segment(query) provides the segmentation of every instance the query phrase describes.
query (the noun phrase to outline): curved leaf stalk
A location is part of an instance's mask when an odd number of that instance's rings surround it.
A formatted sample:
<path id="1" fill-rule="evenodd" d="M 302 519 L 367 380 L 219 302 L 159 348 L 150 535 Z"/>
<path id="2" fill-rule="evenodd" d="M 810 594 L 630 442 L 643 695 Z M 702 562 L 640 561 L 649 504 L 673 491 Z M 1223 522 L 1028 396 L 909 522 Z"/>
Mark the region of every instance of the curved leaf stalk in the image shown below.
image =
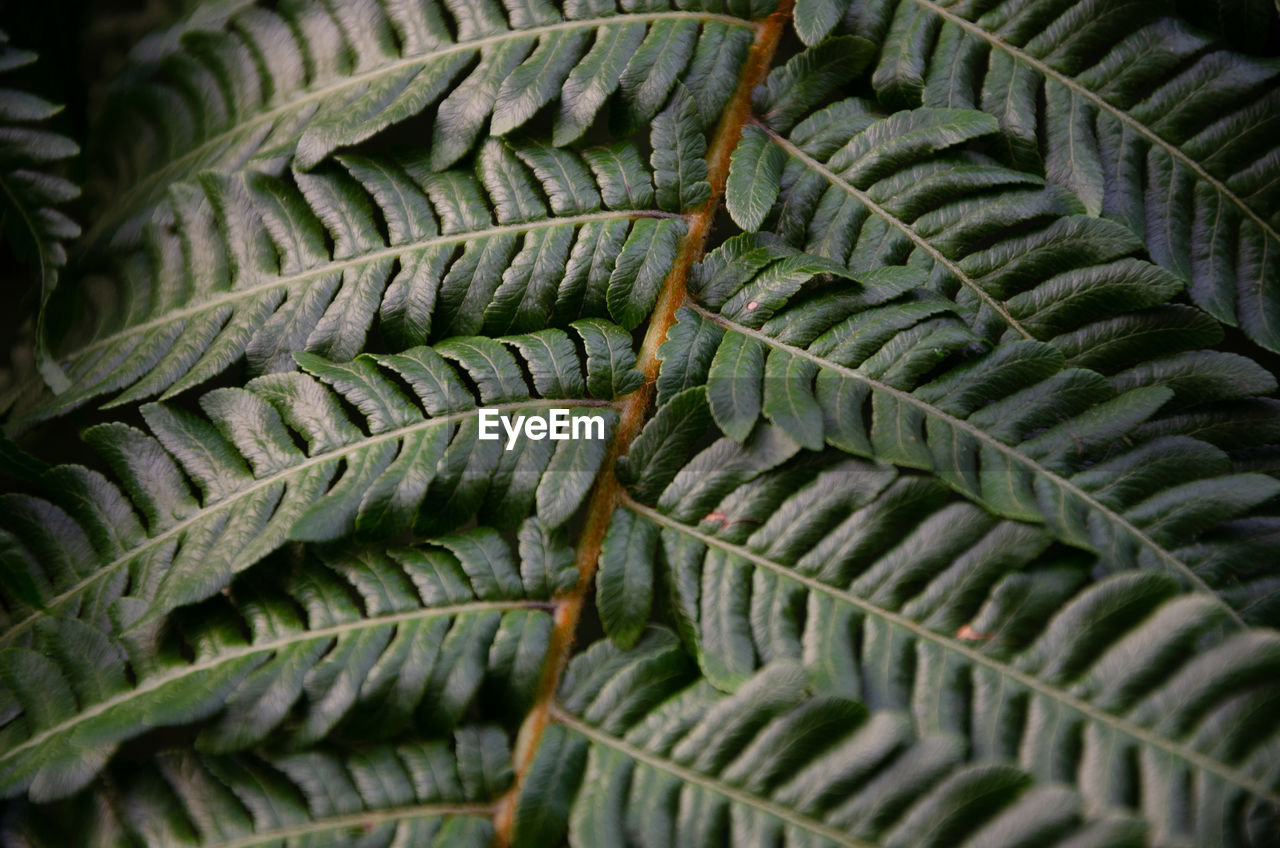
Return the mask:
<path id="1" fill-rule="evenodd" d="M 791 16 L 794 0 L 781 0 L 776 10 L 757 24 L 756 33 L 735 90 L 718 124 L 707 153 L 710 196 L 688 219 L 688 230 L 681 242 L 674 265 L 664 281 L 636 362 L 645 382 L 624 400 L 618 424 L 587 506 L 586 520 L 574 555 L 580 579 L 572 591 L 558 600 L 543 678 L 535 704 L 520 729 L 513 756 L 516 779 L 509 794 L 499 802 L 495 817 L 497 846 L 510 846 L 518 798 L 544 731 L 553 718 L 554 697 L 570 653 L 586 596 L 592 585 L 602 545 L 615 508 L 623 501 L 624 493 L 613 468 L 640 432 L 653 399 L 660 362 L 657 353 L 685 300 L 688 272 L 704 254 L 706 240 L 722 201 L 732 153 L 752 115 L 751 92 L 766 79 L 775 52 Z"/>

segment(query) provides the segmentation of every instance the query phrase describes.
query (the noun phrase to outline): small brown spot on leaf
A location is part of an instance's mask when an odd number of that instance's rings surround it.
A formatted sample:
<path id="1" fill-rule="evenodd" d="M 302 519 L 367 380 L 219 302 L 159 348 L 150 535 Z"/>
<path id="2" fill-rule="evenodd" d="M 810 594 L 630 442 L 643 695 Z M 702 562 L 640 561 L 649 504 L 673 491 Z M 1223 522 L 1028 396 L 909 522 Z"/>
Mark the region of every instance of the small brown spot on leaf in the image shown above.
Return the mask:
<path id="1" fill-rule="evenodd" d="M 957 638 L 969 641 L 984 641 L 992 639 L 992 635 L 979 632 L 970 627 L 970 625 L 966 623 L 959 628 L 955 634 Z"/>
<path id="2" fill-rule="evenodd" d="M 754 300 L 747 303 L 746 307 L 747 311 L 753 311 L 757 309 L 760 303 Z"/>
<path id="3" fill-rule="evenodd" d="M 727 515 L 721 511 L 717 510 L 707 514 L 702 520 L 702 522 L 713 522 L 717 524 L 722 528 L 728 527 L 738 523 L 760 524 L 763 522 L 759 519 L 751 518 L 742 518 L 732 519 Z"/>

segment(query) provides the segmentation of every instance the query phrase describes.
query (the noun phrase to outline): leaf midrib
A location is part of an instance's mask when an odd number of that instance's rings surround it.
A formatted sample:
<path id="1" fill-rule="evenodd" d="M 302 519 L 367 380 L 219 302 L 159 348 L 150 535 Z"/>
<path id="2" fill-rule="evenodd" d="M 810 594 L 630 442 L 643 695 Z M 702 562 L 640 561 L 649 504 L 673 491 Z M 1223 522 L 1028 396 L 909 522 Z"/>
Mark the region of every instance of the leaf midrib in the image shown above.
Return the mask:
<path id="1" fill-rule="evenodd" d="M 310 468 L 382 442 L 401 439 L 415 432 L 439 425 L 452 423 L 479 414 L 477 408 L 431 418 L 384 433 L 365 437 L 351 444 L 309 457 L 304 462 L 262 478 L 256 478 L 253 484 L 210 506 L 204 507 L 121 555 L 46 602 L 43 609 L 14 624 L 0 636 L 0 648 L 55 608 L 120 567 L 126 565 L 145 552 L 178 535 L 192 525 L 234 505 L 254 493 L 283 481 Z M 565 399 L 539 399 L 486 406 L 501 412 L 524 409 L 564 406 L 615 407 L 614 401 L 569 398 Z"/>
<path id="2" fill-rule="evenodd" d="M 170 673 L 147 679 L 141 684 L 82 710 L 66 720 L 44 730 L 0 754 L 0 765 L 26 749 L 36 747 L 78 725 L 114 708 L 189 677 L 256 654 L 268 653 L 294 645 L 333 638 L 363 630 L 395 626 L 407 622 L 493 611 L 510 611 L 522 609 L 545 609 L 549 604 L 528 600 L 522 601 L 477 601 L 438 607 L 429 607 L 372 618 L 363 618 L 341 624 L 299 632 L 263 642 L 243 646 L 221 653 L 202 661 L 183 666 Z"/>
<path id="3" fill-rule="evenodd" d="M 1201 753 L 1186 745 L 1159 735 L 1125 718 L 1099 708 L 1016 668 L 957 642 L 902 615 L 883 608 L 851 593 L 797 572 L 741 546 L 721 540 L 671 518 L 624 495 L 621 500 L 624 506 L 658 524 L 685 534 L 708 546 L 745 560 L 815 591 L 858 608 L 867 614 L 909 631 L 916 637 L 958 654 L 973 663 L 985 667 L 1006 679 L 1011 679 L 1027 688 L 1077 711 L 1092 720 L 1111 727 L 1150 747 L 1161 749 L 1275 804 L 1280 804 L 1280 793 L 1237 769 Z"/>
<path id="4" fill-rule="evenodd" d="M 727 329 L 756 339 L 771 347 L 808 359 L 821 367 L 859 381 L 873 390 L 885 393 L 904 403 L 915 407 L 929 416 L 960 430 L 1078 498 L 1110 523 L 1124 531 L 1173 571 L 1174 575 L 1188 581 L 1193 588 L 1210 596 L 1238 626 L 1245 626 L 1238 612 L 1228 604 L 1191 568 L 1122 515 L 1064 477 L 963 419 L 954 416 L 917 398 L 914 394 L 896 388 L 859 372 L 816 355 L 802 348 L 781 342 L 764 333 L 741 325 L 691 302 L 689 306 L 697 313 Z M 966 497 L 971 497 L 970 493 L 960 492 Z"/>
<path id="5" fill-rule="evenodd" d="M 199 160 L 210 150 L 220 147 L 230 138 L 324 99 L 342 91 L 416 65 L 424 65 L 454 53 L 476 51 L 490 46 L 523 39 L 535 39 L 545 34 L 631 23 L 649 23 L 664 20 L 693 20 L 752 28 L 756 23 L 729 15 L 700 12 L 669 11 L 610 16 L 556 23 L 523 30 L 512 30 L 466 42 L 448 44 L 437 50 L 398 59 L 389 63 L 318 88 L 307 89 L 305 93 L 218 133 L 165 164 L 134 184 L 98 217 L 97 222 L 82 241 L 90 246 L 108 229 L 136 212 L 134 207 L 150 202 L 157 186 L 169 184 L 173 173 L 186 171 L 190 162 Z"/>
<path id="6" fill-rule="evenodd" d="M 738 73 L 736 83 L 720 114 L 706 150 L 708 196 L 688 215 L 688 226 L 678 245 L 673 262 L 658 289 L 635 363 L 645 380 L 620 403 L 619 418 L 595 484 L 585 506 L 585 518 L 575 546 L 574 559 L 579 581 L 562 597 L 535 703 L 521 724 L 514 766 L 516 780 L 495 815 L 496 845 L 511 845 L 519 799 L 554 706 L 554 696 L 575 641 L 584 604 L 594 579 L 601 548 L 621 489 L 612 466 L 635 440 L 648 417 L 660 363 L 658 351 L 676 320 L 677 307 L 685 300 L 687 276 L 695 261 L 701 258 L 725 188 L 732 152 L 739 142 L 751 112 L 751 91 L 764 82 L 792 11 L 793 0 L 780 0 L 769 16 L 754 24 L 754 38 Z"/>
<path id="7" fill-rule="evenodd" d="M 852 195 L 873 214 L 879 217 L 901 232 L 955 276 L 964 286 L 972 291 L 986 305 L 999 315 L 1006 325 L 1026 339 L 1033 340 L 1037 338 L 1009 312 L 1005 305 L 986 291 L 954 261 L 940 251 L 910 225 L 886 209 L 861 190 L 851 184 L 818 160 L 767 126 L 757 123 L 758 127 L 776 144 L 790 155 L 821 175 L 834 185 Z"/>
<path id="8" fill-rule="evenodd" d="M 686 783 L 698 786 L 726 797 L 733 801 L 761 811 L 782 821 L 846 848 L 880 848 L 876 843 L 860 840 L 838 829 L 795 812 L 778 803 L 760 797 L 646 751 L 603 732 L 566 712 L 557 705 L 551 707 L 551 719 L 596 743 L 608 747 L 636 761 L 669 774 Z"/>
<path id="9" fill-rule="evenodd" d="M 170 311 L 144 322 L 138 323 L 99 339 L 70 353 L 62 359 L 74 361 L 117 342 L 216 308 L 248 299 L 271 290 L 387 260 L 420 253 L 433 247 L 510 234 L 516 234 L 563 226 L 578 226 L 594 222 L 635 218 L 678 218 L 682 215 L 656 210 L 615 210 L 496 226 L 481 230 L 467 231 L 437 236 L 403 244 L 390 246 L 345 259 L 332 261 L 291 274 L 271 276 L 245 287 L 232 289 L 184 308 Z"/>
<path id="10" fill-rule="evenodd" d="M 912 0 L 919 6 L 985 41 L 993 47 L 1030 66 L 1040 73 L 1088 99 L 1098 107 L 1133 129 L 1160 147 L 1234 204 L 1262 230 L 1271 240 L 1280 241 L 1280 232 L 1271 226 L 1241 198 L 1178 146 L 1168 141 L 1124 110 L 1112 104 L 1101 96 L 1018 47 L 994 35 L 977 24 L 941 7 L 931 0 Z"/>

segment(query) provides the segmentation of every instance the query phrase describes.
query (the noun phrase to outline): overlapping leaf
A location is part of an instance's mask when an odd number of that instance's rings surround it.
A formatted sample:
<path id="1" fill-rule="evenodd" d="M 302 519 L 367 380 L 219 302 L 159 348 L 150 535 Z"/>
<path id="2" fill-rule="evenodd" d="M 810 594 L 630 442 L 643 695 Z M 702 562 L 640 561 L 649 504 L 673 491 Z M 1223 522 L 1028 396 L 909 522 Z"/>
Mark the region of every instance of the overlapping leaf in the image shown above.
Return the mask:
<path id="1" fill-rule="evenodd" d="M 998 131 L 993 117 L 970 109 L 924 108 L 881 116 L 860 100 L 846 100 L 821 109 L 783 136 L 792 118 L 764 105 L 764 124 L 748 128 L 733 158 L 733 170 L 747 177 L 736 185 L 731 176 L 726 204 L 737 222 L 749 231 L 764 223 L 794 247 L 858 270 L 902 264 L 927 270 L 931 286 L 958 303 L 976 331 L 993 340 L 1025 338 L 1046 341 L 1093 363 L 1126 364 L 1163 346 L 1216 343 L 1222 333 L 1214 320 L 1163 304 L 1183 288 L 1176 276 L 1138 258 L 1143 243 L 1116 222 L 1086 216 L 1073 197 L 1025 172 L 1011 170 L 957 147 Z M 783 107 L 790 102 L 783 89 L 774 94 Z"/>
<path id="2" fill-rule="evenodd" d="M 323 747 L 296 753 L 208 757 L 178 751 L 159 754 L 153 767 L 121 766 L 108 782 L 52 810 L 11 807 L 0 824 L 5 843 L 16 848 L 61 848 L 68 845 L 110 845 L 122 848 L 148 848 L 159 845 L 187 848 L 245 848 L 262 845 L 412 845 L 424 848 L 486 848 L 492 841 L 491 805 L 511 781 L 508 743 L 502 731 L 483 726 L 460 729 L 453 740 L 412 740 L 350 752 Z"/>
<path id="3" fill-rule="evenodd" d="M 25 91 L 3 88 L 0 92 L 0 230 L 13 253 L 34 268 L 40 287 L 39 304 L 47 302 L 67 261 L 66 242 L 80 235 L 80 227 L 59 208 L 80 195 L 79 186 L 47 170 L 78 154 L 80 147 L 71 139 L 41 126 L 63 108 Z M 42 322 L 36 330 L 36 358 L 42 378 L 55 390 L 67 389 L 67 379 L 50 359 L 44 345 L 44 330 Z M 36 54 L 9 46 L 7 34 L 0 30 L 0 74 L 31 65 L 36 59 Z"/>
<path id="4" fill-rule="evenodd" d="M 116 283 L 89 338 L 66 336 L 70 394 L 25 396 L 8 421 L 15 431 L 114 392 L 109 404 L 139 409 L 150 432 L 114 423 L 87 432 L 113 473 L 21 462 L 23 494 L 0 498 L 0 794 L 9 795 L 0 840 L 34 848 L 62 844 L 664 846 L 1269 846 L 1280 826 L 1280 640 L 1280 587 L 1276 479 L 1266 474 L 1280 439 L 1274 376 L 1245 356 L 1209 349 L 1236 318 L 1265 345 L 1275 237 L 1274 66 L 1231 55 L 1170 19 L 1157 1 L 959 0 L 765 0 L 413 2 L 289 0 L 228 5 L 149 44 L 112 93 L 100 129 L 99 213 L 84 255 Z M 537 440 L 488 420 L 483 406 L 507 416 L 592 416 L 586 440 Z M 595 615 L 609 638 L 569 659 Z M 1172 303 L 1189 291 L 1211 313 Z M 716 214 L 722 191 L 737 238 Z M 202 753 L 155 756 L 171 742 Z M 787 46 L 787 18 L 807 50 Z"/>
<path id="5" fill-rule="evenodd" d="M 1085 802 L 1069 789 L 1058 785 L 1037 786 L 1018 768 L 1000 763 L 965 765 L 961 742 L 943 735 L 915 736 L 906 717 L 891 712 L 871 712 L 852 698 L 809 689 L 804 674 L 791 663 L 773 664 L 726 697 L 691 675 L 686 657 L 669 633 L 655 630 L 633 652 L 623 653 L 601 643 L 576 658 L 566 677 L 559 710 L 533 764 L 517 816 L 515 841 L 526 848 L 557 845 L 567 829 L 571 844 L 596 848 L 718 845 L 865 848 L 869 846 L 1128 846 L 1142 843 L 1142 822 L 1116 815 L 1085 819 Z"/>
<path id="6" fill-rule="evenodd" d="M 152 404 L 142 409 L 153 436 L 121 424 L 100 425 L 86 435 L 112 465 L 124 491 L 95 471 L 77 466 L 57 466 L 44 479 L 52 500 L 7 494 L 0 509 L 5 573 L 20 576 L 3 586 L 8 622 L 0 641 L 13 645 L 48 613 L 79 618 L 97 629 L 107 629 L 109 606 L 124 594 L 147 601 L 150 617 L 209 596 L 289 539 L 324 542 L 352 535 L 385 539 L 410 530 L 426 535 L 451 531 L 475 517 L 500 527 L 513 527 L 533 512 L 550 528 L 567 522 L 593 482 L 616 417 L 608 399 L 634 389 L 640 379 L 625 333 L 601 320 L 574 324 L 586 352 L 581 355 L 565 331 L 550 330 L 502 339 L 464 337 L 394 355 L 365 355 L 349 363 L 331 363 L 313 355 L 297 354 L 306 372 L 263 376 L 241 388 L 216 389 L 201 398 L 204 418 L 176 406 Z M 544 415 L 553 407 L 601 420 L 589 438 L 561 440 L 516 438 L 512 443 L 493 421 L 489 440 L 479 439 L 479 404 L 507 415 Z M 357 424 L 343 404 L 358 412 Z"/>
<path id="7" fill-rule="evenodd" d="M 1040 172 L 1078 196 L 1091 214 L 1101 214 L 1129 228 L 1163 267 L 1190 283 L 1191 297 L 1219 320 L 1240 326 L 1254 341 L 1273 350 L 1280 349 L 1280 151 L 1277 128 L 1280 64 L 1231 52 L 1167 14 L 1171 5 L 1162 2 L 1098 3 L 1087 0 L 977 3 L 927 0 L 877 0 L 859 5 L 853 30 L 882 46 L 872 80 L 882 100 L 891 105 L 982 109 L 999 120 L 1006 160 L 1018 168 Z"/>
<path id="8" fill-rule="evenodd" d="M 1222 372 L 1216 381 L 1179 380 L 1181 358 L 1146 364 L 1110 380 L 1082 367 L 1053 345 L 1025 339 L 988 347 L 956 314 L 952 302 L 920 287 L 920 273 L 894 266 L 856 276 L 832 261 L 792 252 L 762 236 L 744 236 L 727 243 L 703 262 L 696 285 L 704 305 L 685 311 L 681 319 L 696 326 L 676 338 L 705 337 L 695 359 L 680 345 L 664 353 L 677 371 L 695 370 L 688 382 L 706 382 L 706 402 L 722 432 L 743 441 L 764 417 L 798 444 L 815 451 L 829 444 L 851 453 L 926 471 L 999 515 L 1045 523 L 1059 539 L 1099 554 L 1105 568 L 1155 568 L 1193 586 L 1215 585 L 1239 607 L 1251 602 L 1234 577 L 1252 567 L 1248 545 L 1193 546 L 1200 534 L 1273 498 L 1280 490 L 1273 478 L 1257 474 L 1233 474 L 1229 457 L 1220 448 L 1179 434 L 1136 443 L 1124 440 L 1171 401 L 1183 407 L 1221 399 L 1235 390 L 1266 391 L 1273 385 L 1269 374 L 1247 360 L 1206 354 L 1198 370 Z"/>
<path id="9" fill-rule="evenodd" d="M 804 662 L 820 691 L 863 700 L 872 708 L 909 712 L 918 734 L 952 733 L 966 740 L 967 756 L 978 762 L 1016 762 L 1043 783 L 1064 782 L 1078 787 L 1093 810 L 1128 806 L 1140 810 L 1154 830 L 1154 844 L 1248 845 L 1280 817 L 1280 788 L 1274 766 L 1280 746 L 1277 672 L 1280 644 L 1276 631 L 1240 629 L 1211 594 L 1180 592 L 1176 583 L 1159 575 L 1132 573 L 1090 582 L 1090 559 L 1056 547 L 1044 529 L 995 517 L 967 503 L 956 502 L 938 482 L 836 455 L 799 455 L 766 430 L 742 448 L 726 438 L 690 461 L 652 507 L 629 500 L 626 535 L 645 540 L 621 550 L 606 544 L 599 580 L 613 580 L 620 571 L 649 573 L 647 580 L 669 588 L 669 603 L 709 682 L 729 691 L 746 684 L 759 666 L 778 661 Z M 625 707 L 612 703 L 598 715 L 627 714 Z M 661 580 L 652 575 L 654 561 L 662 562 Z"/>
<path id="10" fill-rule="evenodd" d="M 6 724 L 0 744 L 0 795 L 11 796 L 27 790 L 34 801 L 68 797 L 89 782 L 122 742 L 152 729 L 210 719 L 196 744 L 204 750 L 225 754 L 259 745 L 287 721 L 280 744 L 299 750 L 327 738 L 389 739 L 412 729 L 452 730 L 482 698 L 492 718 L 519 718 L 531 703 L 546 653 L 552 619 L 537 601 L 575 577 L 571 554 L 563 539 L 532 518 L 521 527 L 519 565 L 501 535 L 487 527 L 435 539 L 428 548 L 360 550 L 290 570 L 285 579 L 237 581 L 229 596 L 190 610 L 173 635 L 148 627 L 128 631 L 132 617 L 144 614 L 145 603 L 132 598 L 113 607 L 115 630 L 130 634 L 122 641 L 73 618 L 46 618 L 37 623 L 30 646 L 0 650 L 0 681 L 23 710 Z"/>
<path id="11" fill-rule="evenodd" d="M 206 176 L 201 190 L 179 186 L 172 191 L 177 217 L 175 229 L 157 228 L 146 261 L 138 254 L 121 281 L 118 314 L 64 359 L 75 388 L 56 397 L 40 392 L 12 413 L 11 426 L 22 427 L 118 388 L 117 405 L 163 393 L 166 398 L 210 379 L 244 356 L 253 374 L 293 369 L 292 351 L 307 351 L 340 361 L 363 351 L 375 321 L 385 343 L 395 351 L 449 336 L 525 332 L 587 316 L 611 315 L 630 328 L 650 309 L 685 222 L 676 215 L 698 184 L 690 176 L 658 171 L 657 191 L 634 146 L 622 144 L 575 154 L 536 144 L 514 147 L 492 140 L 481 153 L 475 175 L 463 172 L 432 173 L 420 162 L 403 163 L 353 156 L 343 158 L 344 169 L 296 175 L 293 186 L 259 174 L 242 177 Z M 655 132 L 655 157 L 676 143 L 672 135 Z"/>
<path id="12" fill-rule="evenodd" d="M 572 2 L 562 8 L 545 1 L 500 4 L 491 0 L 450 0 L 385 6 L 371 0 L 334 4 L 303 0 L 276 7 L 261 3 L 237 12 L 224 27 L 184 35 L 185 50 L 127 74 L 109 104 L 97 138 L 115 175 L 100 192 L 107 197 L 90 237 L 132 243 L 153 204 L 162 200 L 168 184 L 203 170 L 273 169 L 294 156 L 299 167 L 308 170 L 335 150 L 356 144 L 435 105 L 429 157 L 432 168 L 448 167 L 466 153 L 485 130 L 499 136 L 520 128 L 544 108 L 555 114 L 553 139 L 558 146 L 579 138 L 611 102 L 614 128 L 631 133 L 658 114 L 679 79 L 690 90 L 705 124 L 713 121 L 725 103 L 751 40 L 750 21 L 773 10 L 771 1 L 732 3 L 726 15 L 722 3 L 631 3 Z"/>

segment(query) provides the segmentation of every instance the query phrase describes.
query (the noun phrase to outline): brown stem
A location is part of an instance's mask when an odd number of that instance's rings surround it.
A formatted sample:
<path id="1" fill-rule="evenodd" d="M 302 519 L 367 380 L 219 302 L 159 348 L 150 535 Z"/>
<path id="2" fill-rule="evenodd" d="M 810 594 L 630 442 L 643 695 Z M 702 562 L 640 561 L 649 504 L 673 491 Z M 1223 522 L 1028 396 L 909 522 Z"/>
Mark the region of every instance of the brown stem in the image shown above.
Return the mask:
<path id="1" fill-rule="evenodd" d="M 794 0 L 780 0 L 778 8 L 759 24 L 736 88 L 716 127 L 707 155 L 710 197 L 688 217 L 688 229 L 679 246 L 673 267 L 664 280 L 638 356 L 638 367 L 645 377 L 643 384 L 624 399 L 618 424 L 588 504 L 586 521 L 576 549 L 576 562 L 579 578 L 575 587 L 558 602 L 545 666 L 535 704 L 519 730 L 514 753 L 515 784 L 499 803 L 495 815 L 495 845 L 504 848 L 511 845 L 516 806 L 523 782 L 551 716 L 552 701 L 572 648 L 581 612 L 592 583 L 603 540 L 622 491 L 613 470 L 616 460 L 625 454 L 643 426 L 652 403 L 659 366 L 657 351 L 665 339 L 685 296 L 689 270 L 704 254 L 707 238 L 722 200 L 731 156 L 751 115 L 751 91 L 764 81 L 790 15 Z"/>

